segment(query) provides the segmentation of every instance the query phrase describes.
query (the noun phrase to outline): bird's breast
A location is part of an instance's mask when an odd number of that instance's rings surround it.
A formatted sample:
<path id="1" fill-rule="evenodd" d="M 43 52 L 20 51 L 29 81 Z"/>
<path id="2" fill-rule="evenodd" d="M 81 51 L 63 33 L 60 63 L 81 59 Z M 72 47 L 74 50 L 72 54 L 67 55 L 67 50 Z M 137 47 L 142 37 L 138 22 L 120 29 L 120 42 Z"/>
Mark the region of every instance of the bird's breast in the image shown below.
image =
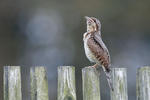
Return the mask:
<path id="1" fill-rule="evenodd" d="M 84 38 L 84 47 L 86 56 L 91 62 L 95 62 L 96 60 L 96 58 L 92 51 L 90 49 L 87 44 L 88 38 L 89 40 L 90 36 L 86 36 L 88 37 Z"/>

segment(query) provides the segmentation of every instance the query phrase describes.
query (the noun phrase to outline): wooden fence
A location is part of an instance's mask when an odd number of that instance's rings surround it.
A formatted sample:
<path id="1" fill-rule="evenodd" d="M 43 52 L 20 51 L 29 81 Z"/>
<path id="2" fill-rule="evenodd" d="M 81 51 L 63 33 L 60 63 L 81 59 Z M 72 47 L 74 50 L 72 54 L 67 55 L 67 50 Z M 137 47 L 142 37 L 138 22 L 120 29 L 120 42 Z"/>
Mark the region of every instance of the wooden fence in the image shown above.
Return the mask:
<path id="1" fill-rule="evenodd" d="M 19 66 L 5 66 L 4 68 L 3 83 L 3 91 L 4 97 L 3 95 L 4 100 L 22 100 L 21 83 L 21 70 Z M 76 96 L 75 77 L 75 67 L 71 66 L 61 66 L 59 67 L 58 68 L 58 93 L 57 100 L 76 100 Z M 30 91 L 31 93 L 30 100 L 49 100 L 48 91 L 48 84 L 47 80 L 46 71 L 44 67 L 40 66 L 41 67 L 35 67 L 30 69 Z M 93 68 L 86 67 L 82 69 L 82 78 L 83 96 L 83 100 L 101 100 L 100 89 L 100 82 L 99 77 L 96 73 L 94 68 Z M 127 72 L 126 68 L 113 68 L 112 71 L 112 78 L 114 90 L 114 92 L 111 92 L 111 100 L 128 100 L 127 87 Z M 150 100 L 150 67 L 146 66 L 148 67 L 142 67 L 137 70 L 137 79 L 136 86 L 137 100 Z"/>

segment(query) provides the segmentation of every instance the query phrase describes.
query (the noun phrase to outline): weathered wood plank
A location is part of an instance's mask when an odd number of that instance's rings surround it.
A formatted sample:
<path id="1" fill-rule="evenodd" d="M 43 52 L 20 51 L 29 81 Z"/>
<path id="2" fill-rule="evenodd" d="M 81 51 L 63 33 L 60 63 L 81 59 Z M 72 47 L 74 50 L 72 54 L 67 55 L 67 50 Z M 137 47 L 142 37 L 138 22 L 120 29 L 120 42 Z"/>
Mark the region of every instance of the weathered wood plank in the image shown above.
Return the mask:
<path id="1" fill-rule="evenodd" d="M 137 100 L 150 100 L 150 67 L 148 66 L 144 66 L 146 67 L 142 67 L 138 69 L 137 74 L 136 89 L 137 96 Z"/>
<path id="2" fill-rule="evenodd" d="M 111 100 L 128 100 L 128 96 L 127 92 L 128 94 L 127 89 L 127 79 L 126 68 L 112 68 L 112 82 L 114 90 L 113 93 L 111 90 Z"/>
<path id="3" fill-rule="evenodd" d="M 71 66 L 62 66 L 58 67 L 58 98 L 56 99 L 61 100 L 76 100 L 76 96 L 75 81 L 75 67 Z"/>
<path id="4" fill-rule="evenodd" d="M 30 69 L 30 75 L 31 81 L 30 85 L 31 91 L 31 100 L 49 100 L 48 91 L 48 83 L 46 75 L 46 71 L 44 67 L 40 66 L 42 67 L 34 67 Z"/>
<path id="5" fill-rule="evenodd" d="M 2 94 L 4 94 L 3 98 L 4 96 L 4 100 L 22 100 L 21 84 L 21 76 L 20 67 L 18 66 L 5 66 L 4 68 L 4 72 L 3 83 L 4 81 L 3 86 L 4 88 L 3 89 L 4 93 Z"/>
<path id="6" fill-rule="evenodd" d="M 32 67 L 30 69 L 30 93 L 31 91 L 30 95 L 31 93 L 30 97 L 31 95 L 31 100 L 37 100 L 37 96 L 36 91 L 37 93 L 36 88 L 36 80 L 35 73 L 35 69 L 36 68 Z"/>
<path id="7" fill-rule="evenodd" d="M 97 73 L 95 68 L 86 67 L 82 69 L 82 77 L 83 91 L 83 100 L 100 100 L 101 99 L 100 96 L 100 86 L 99 75 Z"/>

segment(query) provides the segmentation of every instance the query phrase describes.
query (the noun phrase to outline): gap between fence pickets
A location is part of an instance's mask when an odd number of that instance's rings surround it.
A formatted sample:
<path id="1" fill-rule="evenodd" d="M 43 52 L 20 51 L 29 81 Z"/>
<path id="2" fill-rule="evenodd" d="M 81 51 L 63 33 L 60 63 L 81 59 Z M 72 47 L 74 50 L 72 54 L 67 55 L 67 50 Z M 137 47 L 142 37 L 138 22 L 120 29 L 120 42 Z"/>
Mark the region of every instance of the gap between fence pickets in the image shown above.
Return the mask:
<path id="1" fill-rule="evenodd" d="M 4 69 L 3 84 L 4 93 L 3 91 L 4 96 L 4 100 L 22 100 L 21 85 L 21 79 L 20 66 L 5 66 Z M 76 100 L 75 78 L 75 68 L 71 66 L 60 66 L 62 67 L 58 67 L 58 96 L 58 100 L 62 100 L 64 99 L 59 99 L 61 96 L 65 99 L 66 98 L 72 98 L 72 100 Z M 89 67 L 87 69 L 87 67 L 82 69 L 82 78 L 83 84 L 82 82 L 83 88 L 83 100 L 100 100 L 100 87 L 99 77 L 95 72 L 95 70 Z M 111 100 L 128 100 L 127 89 L 127 75 L 126 68 L 112 68 L 112 80 L 114 88 L 114 92 L 111 92 Z M 137 100 L 149 100 L 150 98 L 150 67 L 148 66 L 144 67 L 142 67 L 138 69 L 137 74 L 137 86 L 136 84 L 137 90 Z M 33 89 L 33 91 L 36 91 L 34 95 L 42 99 L 38 99 L 38 100 L 42 100 L 45 95 L 46 95 L 46 99 L 43 100 L 48 100 L 48 84 L 46 76 L 46 71 L 44 67 L 36 67 L 34 71 L 32 73 L 31 77 L 33 77 L 33 80 L 31 81 L 34 81 L 32 85 L 34 84 L 36 89 Z M 37 82 L 37 80 L 42 80 L 42 82 Z M 40 88 L 43 92 L 37 92 L 40 91 Z M 44 85 L 43 89 L 39 87 L 43 87 L 42 86 Z M 63 90 L 64 87 L 67 90 Z M 62 82 L 63 84 L 63 85 L 61 84 Z"/>
<path id="2" fill-rule="evenodd" d="M 83 90 L 83 100 L 99 100 L 101 99 L 100 92 L 100 79 L 99 81 L 100 76 L 98 75 L 101 75 L 96 73 L 99 73 L 96 69 L 91 67 L 86 67 L 82 69 L 82 74 Z M 112 71 L 112 81 L 114 89 L 113 93 L 110 88 L 111 96 L 111 100 L 128 100 L 127 89 L 127 81 L 126 72 L 126 68 L 113 68 Z M 105 76 L 104 78 L 106 78 Z"/>

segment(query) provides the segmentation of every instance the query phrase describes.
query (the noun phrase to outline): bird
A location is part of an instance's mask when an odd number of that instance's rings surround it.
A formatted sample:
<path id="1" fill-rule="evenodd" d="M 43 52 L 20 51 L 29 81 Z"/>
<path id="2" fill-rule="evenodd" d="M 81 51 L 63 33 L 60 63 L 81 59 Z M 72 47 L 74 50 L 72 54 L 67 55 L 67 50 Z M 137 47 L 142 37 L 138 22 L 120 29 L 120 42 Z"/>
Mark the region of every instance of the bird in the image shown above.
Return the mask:
<path id="1" fill-rule="evenodd" d="M 90 60 L 88 61 L 95 63 L 92 67 L 96 69 L 99 67 L 97 66 L 102 66 L 103 71 L 105 72 L 106 78 L 108 82 L 108 84 L 110 88 L 113 91 L 114 90 L 112 85 L 111 74 L 111 70 L 110 65 L 111 67 L 110 55 L 108 50 L 102 39 L 101 32 L 101 25 L 100 21 L 96 18 L 95 17 L 91 17 L 85 16 L 86 20 L 87 28 L 87 33 L 86 31 L 83 35 L 84 49 L 86 57 Z"/>

